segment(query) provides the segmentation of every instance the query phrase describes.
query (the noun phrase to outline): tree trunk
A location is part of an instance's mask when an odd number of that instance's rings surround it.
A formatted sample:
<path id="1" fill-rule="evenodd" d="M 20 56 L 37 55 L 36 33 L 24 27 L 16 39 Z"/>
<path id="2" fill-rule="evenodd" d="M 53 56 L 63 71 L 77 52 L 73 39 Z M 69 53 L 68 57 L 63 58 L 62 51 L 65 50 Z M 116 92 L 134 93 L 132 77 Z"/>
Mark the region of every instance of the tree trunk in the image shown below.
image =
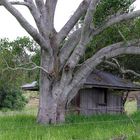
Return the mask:
<path id="1" fill-rule="evenodd" d="M 65 121 L 65 112 L 66 114 L 65 104 L 63 103 L 59 103 L 57 107 L 57 123 L 64 123 Z"/>
<path id="2" fill-rule="evenodd" d="M 52 124 L 61 123 L 65 122 L 65 106 L 61 105 L 52 97 L 42 98 L 44 97 L 40 98 L 40 101 L 38 113 L 38 123 L 45 124 Z M 42 96 L 41 94 L 40 96 Z M 42 99 L 44 100 L 41 100 Z"/>
<path id="3" fill-rule="evenodd" d="M 50 124 L 63 123 L 65 120 L 65 103 L 60 100 L 59 95 L 54 97 L 53 94 L 54 96 L 53 90 L 52 90 L 55 85 L 55 83 L 52 79 L 47 73 L 42 70 L 40 72 L 40 93 L 39 104 L 38 115 L 37 119 L 38 123 L 45 124 Z M 46 63 L 49 63 L 46 56 L 47 56 L 46 52 L 44 51 L 42 52 L 41 63 L 41 67 L 48 70 L 47 66 L 49 65 Z"/>

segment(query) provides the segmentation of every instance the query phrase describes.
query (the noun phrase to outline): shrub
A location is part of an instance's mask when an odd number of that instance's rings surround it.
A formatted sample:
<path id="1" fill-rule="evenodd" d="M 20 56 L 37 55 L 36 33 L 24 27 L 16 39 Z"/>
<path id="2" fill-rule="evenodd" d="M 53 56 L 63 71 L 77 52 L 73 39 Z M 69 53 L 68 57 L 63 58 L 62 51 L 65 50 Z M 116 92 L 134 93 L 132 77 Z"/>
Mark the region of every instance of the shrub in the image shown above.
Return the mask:
<path id="1" fill-rule="evenodd" d="M 20 110 L 26 105 L 27 101 L 24 96 L 23 96 L 21 91 L 17 89 L 13 89 L 12 87 L 12 89 L 5 87 L 0 87 L 0 109 L 4 108 L 8 108 L 12 110 Z"/>

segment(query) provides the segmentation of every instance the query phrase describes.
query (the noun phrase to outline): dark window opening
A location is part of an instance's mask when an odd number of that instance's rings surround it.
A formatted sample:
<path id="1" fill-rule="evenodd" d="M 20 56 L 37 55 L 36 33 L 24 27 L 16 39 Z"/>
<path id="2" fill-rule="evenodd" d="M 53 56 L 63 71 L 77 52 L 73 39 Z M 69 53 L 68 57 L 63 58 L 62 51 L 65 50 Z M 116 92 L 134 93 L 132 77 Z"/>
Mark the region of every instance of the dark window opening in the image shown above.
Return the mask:
<path id="1" fill-rule="evenodd" d="M 103 90 L 100 95 L 99 98 L 99 100 L 98 105 L 102 106 L 106 106 L 107 104 L 107 89 L 103 89 Z"/>
<path id="2" fill-rule="evenodd" d="M 107 89 L 105 89 L 104 92 L 104 102 L 107 106 Z"/>

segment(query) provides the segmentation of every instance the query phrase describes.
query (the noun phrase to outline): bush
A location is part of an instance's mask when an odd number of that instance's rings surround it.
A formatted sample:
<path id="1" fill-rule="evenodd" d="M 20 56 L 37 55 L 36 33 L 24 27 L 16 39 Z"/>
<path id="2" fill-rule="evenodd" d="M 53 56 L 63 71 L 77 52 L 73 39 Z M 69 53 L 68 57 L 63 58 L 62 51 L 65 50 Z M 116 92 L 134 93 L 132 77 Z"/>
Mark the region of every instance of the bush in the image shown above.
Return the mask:
<path id="1" fill-rule="evenodd" d="M 16 89 L 12 89 L 5 87 L 0 87 L 0 109 L 4 108 L 8 108 L 12 110 L 20 110 L 26 105 L 27 101 L 24 96 L 23 96 L 21 91 Z"/>

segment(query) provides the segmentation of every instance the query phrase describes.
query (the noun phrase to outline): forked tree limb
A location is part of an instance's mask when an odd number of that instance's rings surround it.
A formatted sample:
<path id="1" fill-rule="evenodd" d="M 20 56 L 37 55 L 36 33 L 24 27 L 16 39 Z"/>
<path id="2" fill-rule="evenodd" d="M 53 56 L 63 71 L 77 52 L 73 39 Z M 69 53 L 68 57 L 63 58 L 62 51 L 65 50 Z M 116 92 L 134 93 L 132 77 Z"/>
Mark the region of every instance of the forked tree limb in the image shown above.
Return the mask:
<path id="1" fill-rule="evenodd" d="M 81 37 L 79 43 L 75 49 L 74 50 L 67 62 L 66 67 L 69 67 L 71 69 L 75 68 L 75 67 L 79 61 L 80 59 L 83 55 L 86 49 L 86 45 L 89 43 L 90 39 L 91 29 L 91 25 L 93 21 L 94 14 L 96 10 L 96 8 L 99 2 L 99 0 L 91 0 L 91 1 L 87 10 L 87 12 L 85 16 L 84 23 L 84 27 L 83 25 L 82 30 Z"/>
<path id="2" fill-rule="evenodd" d="M 116 16 L 118 17 L 114 16 L 106 22 L 104 26 L 97 29 L 94 28 L 93 30 L 96 30 L 92 32 L 94 33 L 90 36 L 90 29 L 92 22 L 91 23 L 93 16 L 94 12 L 96 8 L 93 6 L 96 6 L 99 1 L 97 0 L 93 0 L 90 4 L 89 9 L 86 15 L 88 16 L 86 17 L 85 18 L 85 23 L 84 21 L 85 28 L 82 32 L 81 40 L 85 40 L 87 37 L 88 41 L 84 41 L 87 42 L 84 44 L 85 43 L 81 43 L 81 44 L 76 47 L 78 48 L 74 47 L 76 48 L 71 57 L 73 57 L 70 61 L 69 59 L 68 66 L 71 63 L 75 63 L 79 60 L 80 56 L 82 56 L 84 51 L 85 51 L 85 46 L 86 46 L 85 44 L 91 39 L 88 38 L 92 37 L 91 38 L 99 33 L 112 24 L 114 24 L 122 21 L 123 18 L 123 20 L 127 20 L 133 18 L 134 18 L 134 17 L 139 15 L 139 12 L 135 12 L 132 14 L 128 14 L 120 15 Z M 85 30 L 86 30 L 88 34 L 85 33 Z M 127 16 L 127 17 L 124 16 L 128 15 Z M 81 51 L 82 49 L 83 51 L 83 52 Z M 76 65 L 72 64 L 74 65 L 73 67 Z M 76 60 L 77 58 L 77 61 Z"/>
<path id="3" fill-rule="evenodd" d="M 132 12 L 126 14 L 120 15 L 114 18 L 112 18 L 105 23 L 100 27 L 98 29 L 94 29 L 93 32 L 89 38 L 93 38 L 93 36 L 97 35 L 103 31 L 107 28 L 117 23 L 128 20 L 135 18 L 140 16 L 140 10 Z M 85 51 L 81 52 L 81 48 L 84 50 L 86 49 L 84 49 L 85 45 L 82 47 L 80 47 L 79 52 L 78 49 L 76 49 L 77 51 L 75 51 L 75 56 L 73 52 L 72 56 L 73 54 L 73 58 L 69 61 L 72 61 L 67 63 L 69 64 L 70 63 L 74 63 L 69 66 L 71 67 L 75 66 L 76 59 L 75 61 L 76 57 L 78 61 L 79 59 L 79 57 L 84 54 L 83 52 Z M 76 47 L 78 48 L 80 46 Z M 90 39 L 89 40 L 90 42 Z"/>
<path id="4" fill-rule="evenodd" d="M 42 15 L 44 15 L 46 11 L 45 10 L 45 5 L 43 0 L 35 0 L 35 4 L 36 3 L 38 9 Z"/>
<path id="5" fill-rule="evenodd" d="M 125 14 L 120 15 L 112 18 L 110 19 L 106 22 L 100 27 L 96 29 L 93 29 L 93 31 L 87 39 L 88 39 L 85 43 L 85 44 L 84 45 L 83 43 L 78 45 L 75 49 L 75 51 L 74 51 L 69 59 L 68 63 L 67 64 L 70 68 L 74 68 L 79 61 L 81 56 L 84 54 L 86 47 L 86 45 L 94 36 L 99 34 L 107 28 L 111 26 L 120 22 L 128 20 L 133 19 L 140 16 L 140 10 L 139 10 Z"/>
<path id="6" fill-rule="evenodd" d="M 68 59 L 70 55 L 74 49 L 78 44 L 80 40 L 81 33 L 81 29 L 79 29 L 77 30 L 71 34 L 69 38 L 68 37 L 68 41 L 67 39 L 60 51 L 60 55 L 59 53 L 60 59 L 60 64 L 62 69 Z"/>
<path id="7" fill-rule="evenodd" d="M 75 25 L 79 20 L 80 20 L 81 16 L 85 14 L 88 8 L 90 1 L 91 0 L 83 0 L 79 6 L 71 17 L 67 22 L 62 28 L 59 32 L 57 36 L 57 41 L 59 45 L 63 40 L 64 40 Z"/>

